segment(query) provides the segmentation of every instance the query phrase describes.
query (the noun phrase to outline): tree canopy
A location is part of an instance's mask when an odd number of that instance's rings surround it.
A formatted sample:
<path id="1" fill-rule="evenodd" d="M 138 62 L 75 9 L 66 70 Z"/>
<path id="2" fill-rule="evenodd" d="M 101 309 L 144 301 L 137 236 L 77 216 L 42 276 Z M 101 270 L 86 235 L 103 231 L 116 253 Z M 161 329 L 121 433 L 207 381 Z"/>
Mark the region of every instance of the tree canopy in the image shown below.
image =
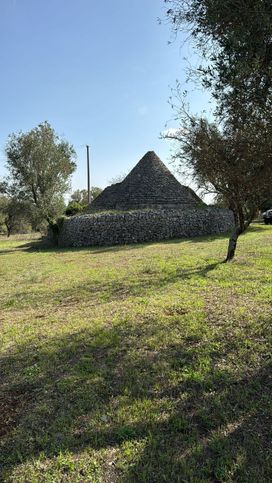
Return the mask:
<path id="1" fill-rule="evenodd" d="M 67 216 L 71 216 L 82 213 L 87 207 L 88 205 L 88 191 L 85 189 L 79 190 L 81 189 L 78 189 L 72 193 L 70 198 L 71 198 L 66 208 L 65 213 Z M 102 191 L 102 189 L 98 187 L 92 187 L 91 190 L 91 201 L 93 201 Z"/>
<path id="2" fill-rule="evenodd" d="M 176 140 L 178 145 L 175 157 L 182 166 L 187 168 L 199 186 L 222 197 L 233 211 L 236 225 L 230 240 L 227 259 L 233 259 L 238 237 L 251 222 L 256 211 L 267 199 L 271 198 L 272 150 L 272 8 L 271 1 L 263 0 L 164 0 L 168 6 L 167 15 L 175 32 L 181 30 L 186 31 L 203 57 L 203 64 L 196 69 L 197 78 L 201 80 L 203 86 L 209 90 L 216 103 L 213 123 L 202 117 L 191 116 L 185 109 L 183 101 L 176 111 L 180 126 L 175 134 L 165 136 Z"/>
<path id="3" fill-rule="evenodd" d="M 75 152 L 73 146 L 58 136 L 48 122 L 43 122 L 29 132 L 10 135 L 6 144 L 7 165 L 9 176 L 3 189 L 11 196 L 21 201 L 28 202 L 35 208 L 36 216 L 50 223 L 54 221 L 60 212 L 64 210 L 63 201 L 63 195 L 69 189 L 71 176 L 76 167 L 75 158 Z"/>
<path id="4" fill-rule="evenodd" d="M 167 15 L 175 32 L 183 30 L 189 33 L 194 41 L 198 50 L 203 56 L 204 62 L 198 69 L 203 85 L 211 89 L 214 97 L 221 100 L 217 110 L 233 110 L 237 114 L 237 103 L 244 112 L 245 116 L 259 108 L 271 107 L 272 79 L 272 6 L 271 0 L 164 0 L 168 6 Z"/>
<path id="5" fill-rule="evenodd" d="M 20 201 L 15 198 L 11 198 L 0 194 L 0 230 L 7 234 L 9 236 L 14 233 L 19 233 L 31 230 L 31 215 L 29 203 Z"/>
<path id="6" fill-rule="evenodd" d="M 71 196 L 71 201 L 73 201 L 81 204 L 85 206 L 89 205 L 88 204 L 88 191 L 85 189 L 81 189 L 83 190 L 77 189 L 79 190 L 74 191 Z M 91 188 L 91 201 L 93 201 L 102 191 L 102 189 L 94 186 L 94 187 Z"/>

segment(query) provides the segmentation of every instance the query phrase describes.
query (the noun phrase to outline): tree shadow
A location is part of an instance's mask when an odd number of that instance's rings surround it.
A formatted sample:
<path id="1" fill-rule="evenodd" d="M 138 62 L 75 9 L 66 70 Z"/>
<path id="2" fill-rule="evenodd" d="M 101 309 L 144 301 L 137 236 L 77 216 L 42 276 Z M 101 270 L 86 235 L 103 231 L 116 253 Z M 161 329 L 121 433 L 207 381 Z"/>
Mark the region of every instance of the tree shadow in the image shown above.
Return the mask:
<path id="1" fill-rule="evenodd" d="M 208 235 L 195 237 L 177 238 L 166 240 L 155 240 L 157 241 L 130 244 L 98 246 L 82 247 L 68 247 L 62 248 L 52 245 L 44 238 L 35 240 L 31 240 L 27 243 L 21 244 L 13 249 L 0 250 L 0 255 L 3 254 L 12 253 L 15 251 L 23 251 L 31 253 L 36 252 L 64 253 L 85 251 L 90 252 L 90 254 L 110 253 L 134 250 L 144 247 L 158 244 L 167 245 L 172 245 L 186 243 L 203 243 L 212 242 L 218 240 L 228 240 L 230 234 L 228 233 L 217 235 Z M 243 237 L 249 233 L 260 232 L 264 231 L 267 227 L 263 222 L 256 222 L 247 229 L 242 235 Z M 17 242 L 21 242 L 20 238 Z"/>
<path id="2" fill-rule="evenodd" d="M 91 329 L 23 345 L 14 353 L 7 352 L 0 360 L 1 377 L 0 400 L 1 455 L 0 460 L 4 478 L 12 477 L 13 471 L 19 464 L 41 457 L 52 459 L 65 450 L 76 455 L 88 448 L 94 451 L 109 451 L 117 454 L 114 466 L 115 480 L 127 482 L 232 481 L 270 481 L 268 452 L 271 448 L 270 420 L 271 398 L 271 365 L 265 361 L 255 368 L 224 369 L 224 362 L 230 353 L 236 354 L 238 340 L 230 334 L 223 348 L 204 338 L 196 340 L 188 335 L 171 344 L 156 347 L 146 342 L 162 333 L 162 326 L 154 319 L 145 324 L 126 320 L 114 325 L 109 324 L 100 329 Z M 202 368 L 204 355 L 210 361 L 206 369 Z M 120 467 L 117 463 L 123 458 L 127 462 Z M 82 473 L 82 480 L 89 475 Z"/>
<path id="3" fill-rule="evenodd" d="M 0 254 L 4 255 L 8 253 L 13 253 L 19 251 L 27 253 L 37 253 L 41 252 L 46 253 L 52 253 L 56 254 L 61 253 L 87 252 L 91 254 L 108 253 L 124 251 L 140 248 L 142 245 L 123 245 L 103 247 L 72 247 L 60 248 L 42 240 L 35 240 L 22 244 L 12 249 L 6 249 L 0 250 Z"/>
<path id="4" fill-rule="evenodd" d="M 257 222 L 253 224 L 255 225 L 250 225 L 247 229 L 241 236 L 243 236 L 247 234 L 247 233 L 264 232 L 266 228 L 266 226 L 265 224 L 260 222 L 258 224 Z"/>
<path id="5" fill-rule="evenodd" d="M 115 280 L 102 280 L 92 283 L 89 279 L 77 284 L 63 288 L 56 287 L 54 291 L 49 285 L 46 291 L 26 291 L 18 290 L 11 294 L 4 302 L 8 308 L 10 301 L 16 300 L 17 307 L 20 307 L 20 300 L 25 305 L 36 307 L 56 306 L 70 304 L 73 299 L 77 301 L 80 299 L 81 303 L 88 301 L 89 305 L 93 300 L 96 306 L 101 305 L 132 296 L 138 296 L 143 297 L 154 291 L 158 291 L 182 281 L 186 282 L 193 278 L 198 279 L 200 278 L 205 279 L 217 268 L 225 263 L 221 261 L 216 263 L 200 265 L 193 268 L 183 269 L 178 267 L 174 270 L 170 272 L 163 272 L 160 267 L 153 269 L 145 268 L 139 277 L 132 278 L 130 274 L 125 274 L 122 278 Z"/>
<path id="6" fill-rule="evenodd" d="M 97 246 L 71 247 L 63 247 L 54 246 L 45 239 L 41 239 L 30 241 L 12 249 L 0 250 L 0 254 L 12 253 L 15 251 L 22 251 L 31 253 L 36 252 L 62 253 L 77 252 L 84 251 L 91 254 L 110 253 L 136 250 L 145 247 L 154 246 L 158 244 L 163 245 L 179 245 L 185 243 L 203 243 L 210 242 L 221 239 L 226 239 L 229 237 L 225 234 L 221 235 L 216 235 L 182 238 L 177 238 L 166 240 L 158 240 L 149 242 L 113 245 Z"/>
<path id="7" fill-rule="evenodd" d="M 5 250 L 0 250 L 0 255 L 4 255 L 12 253 L 14 253 L 15 250 L 13 249 L 5 249 L 7 250 L 3 249 Z"/>

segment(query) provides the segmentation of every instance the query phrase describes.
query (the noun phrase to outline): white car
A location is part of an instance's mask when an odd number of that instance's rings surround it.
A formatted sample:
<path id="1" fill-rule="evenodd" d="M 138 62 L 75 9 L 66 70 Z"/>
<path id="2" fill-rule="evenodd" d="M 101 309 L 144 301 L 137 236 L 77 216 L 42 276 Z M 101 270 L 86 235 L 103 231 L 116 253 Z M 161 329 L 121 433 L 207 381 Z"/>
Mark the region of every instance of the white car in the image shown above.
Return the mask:
<path id="1" fill-rule="evenodd" d="M 264 222 L 266 225 L 271 224 L 272 224 L 272 209 L 270 209 L 268 210 L 262 214 Z"/>

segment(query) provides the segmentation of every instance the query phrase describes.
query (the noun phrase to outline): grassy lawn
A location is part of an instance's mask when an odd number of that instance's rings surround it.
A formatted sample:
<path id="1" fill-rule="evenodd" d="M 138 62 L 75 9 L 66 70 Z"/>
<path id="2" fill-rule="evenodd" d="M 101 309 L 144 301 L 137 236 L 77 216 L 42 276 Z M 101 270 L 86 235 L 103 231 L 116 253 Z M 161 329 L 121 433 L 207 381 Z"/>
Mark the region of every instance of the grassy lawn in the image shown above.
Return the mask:
<path id="1" fill-rule="evenodd" d="M 0 390 L 0 481 L 11 482 L 168 482 L 272 482 L 271 408 L 272 227 L 256 225 L 240 239 L 236 259 L 231 264 L 220 264 L 226 253 L 227 240 L 225 236 L 121 247 L 59 250 L 42 249 L 37 241 L 32 243 L 22 239 L 0 240 L 0 325 L 1 329 Z"/>

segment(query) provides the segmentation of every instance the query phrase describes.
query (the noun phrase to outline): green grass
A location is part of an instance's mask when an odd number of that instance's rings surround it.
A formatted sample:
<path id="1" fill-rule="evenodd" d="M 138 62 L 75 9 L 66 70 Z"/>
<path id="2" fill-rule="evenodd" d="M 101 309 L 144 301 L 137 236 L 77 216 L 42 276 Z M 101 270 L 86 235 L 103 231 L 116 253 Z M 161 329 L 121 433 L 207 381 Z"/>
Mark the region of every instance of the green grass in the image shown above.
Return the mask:
<path id="1" fill-rule="evenodd" d="M 272 482 L 271 453 L 271 330 L 272 308 L 272 228 L 256 224 L 239 242 L 236 259 L 231 264 L 220 264 L 226 253 L 227 238 L 215 237 L 122 247 L 60 250 L 40 248 L 39 243 L 20 239 L 0 240 L 0 317 L 1 339 L 0 376 L 0 454 L 1 482 L 168 482 Z"/>

